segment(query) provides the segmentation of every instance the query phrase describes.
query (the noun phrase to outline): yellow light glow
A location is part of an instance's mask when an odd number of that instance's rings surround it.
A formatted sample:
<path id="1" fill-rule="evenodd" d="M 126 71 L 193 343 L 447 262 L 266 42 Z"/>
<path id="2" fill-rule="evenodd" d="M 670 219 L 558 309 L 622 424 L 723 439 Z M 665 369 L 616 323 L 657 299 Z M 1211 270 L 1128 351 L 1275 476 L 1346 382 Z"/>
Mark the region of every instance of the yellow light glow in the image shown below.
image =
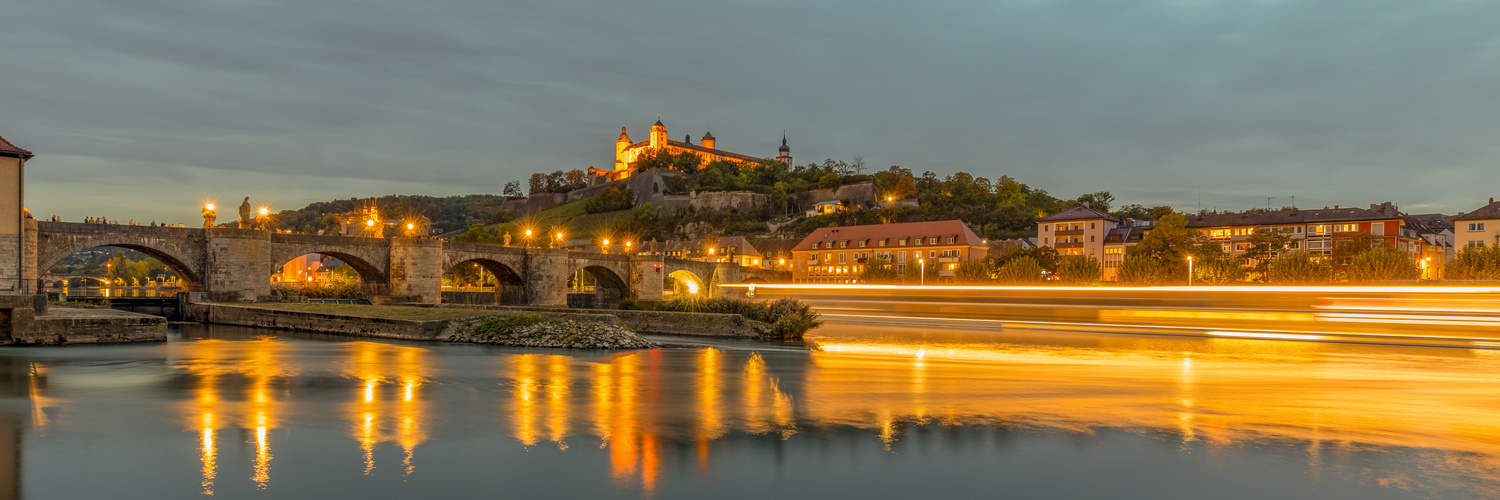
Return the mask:
<path id="1" fill-rule="evenodd" d="M 563 234 L 559 232 L 556 236 L 559 240 L 563 239 Z"/>
<path id="2" fill-rule="evenodd" d="M 627 241 L 625 244 L 625 246 L 630 247 L 632 246 L 632 243 Z"/>
<path id="3" fill-rule="evenodd" d="M 707 250 L 709 254 L 713 254 L 715 253 L 715 249 L 714 248 L 711 248 Z"/>
<path id="4" fill-rule="evenodd" d="M 412 229 L 414 228 L 414 224 L 410 223 L 407 224 L 407 229 Z"/>
<path id="5" fill-rule="evenodd" d="M 609 245 L 609 240 L 607 239 L 605 239 L 602 241 L 603 245 Z"/>
<path id="6" fill-rule="evenodd" d="M 372 220 L 367 220 L 367 226 L 372 226 L 374 225 L 374 221 Z"/>
<path id="7" fill-rule="evenodd" d="M 1239 332 L 1223 331 L 1212 331 L 1207 333 L 1210 335 L 1233 337 L 1278 339 L 1297 340 L 1317 340 L 1325 338 L 1319 335 L 1288 334 L 1280 333 Z"/>
<path id="8" fill-rule="evenodd" d="M 205 205 L 205 209 L 209 210 L 213 210 L 215 209 L 215 205 L 213 203 L 209 203 Z"/>
<path id="9" fill-rule="evenodd" d="M 528 229 L 526 230 L 525 231 L 525 235 L 529 237 L 530 235 L 531 237 L 533 233 L 532 230 Z"/>
<path id="10" fill-rule="evenodd" d="M 262 215 L 267 215 L 268 213 L 268 208 L 263 207 L 259 209 L 259 213 Z"/>

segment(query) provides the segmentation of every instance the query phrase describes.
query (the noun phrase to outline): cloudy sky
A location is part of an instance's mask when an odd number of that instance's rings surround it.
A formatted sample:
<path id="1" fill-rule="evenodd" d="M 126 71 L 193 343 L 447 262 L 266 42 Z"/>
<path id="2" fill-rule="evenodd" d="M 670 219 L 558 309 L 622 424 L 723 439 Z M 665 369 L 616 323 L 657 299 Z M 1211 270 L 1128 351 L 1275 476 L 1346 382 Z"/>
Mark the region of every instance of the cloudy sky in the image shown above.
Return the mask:
<path id="1" fill-rule="evenodd" d="M 872 166 L 1013 177 L 1062 197 L 1109 189 L 1120 202 L 1228 209 L 1296 203 L 1301 206 L 1360 205 L 1390 200 L 1413 212 L 1472 210 L 1500 192 L 1500 29 L 1500 2 L 1357 0 L 1062 0 L 779 2 L 424 0 L 19 0 L 6 3 L 0 27 L 0 135 L 38 154 L 28 170 L 28 204 L 36 214 L 198 223 L 197 204 L 210 199 L 233 205 L 246 195 L 281 209 L 321 200 L 396 193 L 440 195 L 499 192 L 507 180 L 522 180 L 531 172 L 610 165 L 620 124 L 639 140 L 660 113 L 674 138 L 712 128 L 724 150 L 773 157 L 784 128 L 798 163 L 863 156 Z"/>

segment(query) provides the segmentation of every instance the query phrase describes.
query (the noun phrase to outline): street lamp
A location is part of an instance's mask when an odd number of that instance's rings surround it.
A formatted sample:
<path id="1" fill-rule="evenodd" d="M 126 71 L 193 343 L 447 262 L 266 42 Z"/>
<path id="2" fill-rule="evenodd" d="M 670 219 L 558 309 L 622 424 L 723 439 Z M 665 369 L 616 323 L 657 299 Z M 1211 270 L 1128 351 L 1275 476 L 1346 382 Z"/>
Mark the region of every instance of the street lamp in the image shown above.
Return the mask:
<path id="1" fill-rule="evenodd" d="M 609 241 L 608 239 L 603 239 L 602 242 L 602 246 L 603 252 L 604 254 L 608 254 Z"/>
<path id="2" fill-rule="evenodd" d="M 1193 259 L 1192 255 L 1187 257 L 1189 266 L 1188 281 L 1188 286 L 1192 286 L 1193 274 Z"/>
<path id="3" fill-rule="evenodd" d="M 524 233 L 525 235 L 524 242 L 525 240 L 525 247 L 529 250 L 529 245 L 532 239 L 533 231 L 530 229 L 526 229 Z"/>
<path id="4" fill-rule="evenodd" d="M 921 267 L 921 271 L 919 275 L 919 286 L 925 286 L 925 259 L 919 259 L 919 263 Z"/>

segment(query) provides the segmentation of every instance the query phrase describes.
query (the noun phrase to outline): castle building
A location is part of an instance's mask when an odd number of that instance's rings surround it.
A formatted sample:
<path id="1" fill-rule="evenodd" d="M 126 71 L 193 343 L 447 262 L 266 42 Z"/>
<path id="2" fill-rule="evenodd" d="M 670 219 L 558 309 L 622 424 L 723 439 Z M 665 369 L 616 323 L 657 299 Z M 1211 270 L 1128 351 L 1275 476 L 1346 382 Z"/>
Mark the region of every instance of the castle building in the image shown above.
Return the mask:
<path id="1" fill-rule="evenodd" d="M 625 179 L 630 176 L 638 159 L 661 150 L 676 154 L 690 153 L 698 156 L 704 164 L 715 161 L 728 161 L 747 164 L 763 162 L 766 158 L 731 152 L 717 148 L 717 140 L 709 130 L 705 133 L 698 144 L 692 144 L 690 135 L 685 135 L 682 141 L 670 140 L 667 129 L 658 116 L 658 120 L 652 125 L 647 141 L 633 142 L 629 136 L 625 126 L 623 126 L 616 142 L 615 164 L 612 170 L 601 170 L 590 166 L 589 173 L 595 180 L 591 184 Z M 775 159 L 790 167 L 793 162 L 784 132 L 782 143 Z"/>

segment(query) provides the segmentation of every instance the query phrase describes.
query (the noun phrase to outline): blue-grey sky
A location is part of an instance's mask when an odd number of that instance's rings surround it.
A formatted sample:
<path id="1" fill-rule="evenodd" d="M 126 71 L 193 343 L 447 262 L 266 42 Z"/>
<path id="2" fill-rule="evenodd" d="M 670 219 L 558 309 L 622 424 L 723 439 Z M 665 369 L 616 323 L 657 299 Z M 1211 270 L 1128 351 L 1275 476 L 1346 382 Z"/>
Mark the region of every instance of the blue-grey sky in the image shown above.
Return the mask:
<path id="1" fill-rule="evenodd" d="M 1183 0 L 793 1 L 570 1 L 15 0 L 0 15 L 0 135 L 39 154 L 29 168 L 28 204 L 38 216 L 133 218 L 197 224 L 197 204 L 208 198 L 235 205 L 245 195 L 281 210 L 327 199 L 397 193 L 442 195 L 500 191 L 504 183 L 540 171 L 612 165 L 614 140 L 623 122 L 638 141 L 660 113 L 674 139 L 712 127 L 722 149 L 772 157 L 785 128 L 797 163 L 862 156 L 871 165 L 1013 177 L 1062 197 L 1109 189 L 1119 202 L 1228 209 L 1272 205 L 1361 205 L 1390 200 L 1413 212 L 1472 210 L 1497 193 L 1495 159 L 1500 148 L 1500 3 L 1434 0 Z"/>

